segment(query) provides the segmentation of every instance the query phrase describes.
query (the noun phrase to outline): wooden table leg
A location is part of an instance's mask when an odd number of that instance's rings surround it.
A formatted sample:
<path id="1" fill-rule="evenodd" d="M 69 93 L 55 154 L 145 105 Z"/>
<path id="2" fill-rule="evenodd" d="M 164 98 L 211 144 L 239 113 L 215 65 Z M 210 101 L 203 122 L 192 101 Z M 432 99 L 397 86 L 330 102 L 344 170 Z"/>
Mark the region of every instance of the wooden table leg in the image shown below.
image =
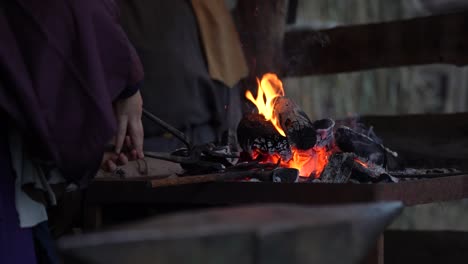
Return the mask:
<path id="1" fill-rule="evenodd" d="M 99 206 L 87 206 L 84 208 L 83 227 L 85 232 L 97 230 L 97 229 L 102 228 L 103 223 L 103 219 L 102 208 Z"/>

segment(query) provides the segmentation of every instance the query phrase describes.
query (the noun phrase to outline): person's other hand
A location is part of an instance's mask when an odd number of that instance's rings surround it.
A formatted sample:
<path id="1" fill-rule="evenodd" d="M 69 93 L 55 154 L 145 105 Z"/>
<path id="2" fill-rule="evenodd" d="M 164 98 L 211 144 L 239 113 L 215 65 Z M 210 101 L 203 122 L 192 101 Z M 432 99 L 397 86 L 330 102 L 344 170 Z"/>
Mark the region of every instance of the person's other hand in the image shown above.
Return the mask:
<path id="1" fill-rule="evenodd" d="M 118 100 L 115 104 L 114 107 L 118 125 L 118 129 L 115 141 L 115 152 L 117 156 L 121 154 L 124 143 L 131 146 L 130 156 L 133 158 L 144 158 L 143 149 L 143 141 L 144 135 L 142 121 L 141 119 L 143 102 L 139 90 L 133 95 L 125 99 Z"/>
<path id="2" fill-rule="evenodd" d="M 121 166 L 127 164 L 128 160 L 127 156 L 123 153 L 117 154 L 113 152 L 105 152 L 101 163 L 101 169 L 108 172 L 113 172 L 118 168 L 116 167 Z"/>

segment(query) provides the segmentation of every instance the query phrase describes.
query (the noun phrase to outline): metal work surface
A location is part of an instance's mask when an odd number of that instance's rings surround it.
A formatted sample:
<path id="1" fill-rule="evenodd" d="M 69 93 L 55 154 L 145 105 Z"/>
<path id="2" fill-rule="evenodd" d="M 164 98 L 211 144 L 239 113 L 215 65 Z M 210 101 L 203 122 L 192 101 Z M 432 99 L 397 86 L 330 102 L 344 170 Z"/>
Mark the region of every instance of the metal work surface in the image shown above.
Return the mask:
<path id="1" fill-rule="evenodd" d="M 143 222 L 123 226 L 103 232 L 68 237 L 61 240 L 59 245 L 67 263 L 106 263 L 234 263 L 358 263 L 365 257 L 387 225 L 400 214 L 402 207 L 401 202 L 369 203 L 368 204 L 332 206 L 306 206 L 271 204 L 229 208 L 221 208 L 169 215 L 150 219 Z"/>
<path id="2" fill-rule="evenodd" d="M 401 182 L 397 183 L 365 184 L 334 184 L 312 183 L 276 183 L 254 182 L 229 182 L 207 183 L 170 187 L 152 188 L 149 180 L 96 180 L 91 184 L 87 193 L 87 205 L 133 204 L 148 205 L 152 204 L 225 205 L 260 203 L 286 203 L 309 204 L 332 204 L 400 200 L 405 206 L 468 198 L 468 175 L 461 175 Z"/>

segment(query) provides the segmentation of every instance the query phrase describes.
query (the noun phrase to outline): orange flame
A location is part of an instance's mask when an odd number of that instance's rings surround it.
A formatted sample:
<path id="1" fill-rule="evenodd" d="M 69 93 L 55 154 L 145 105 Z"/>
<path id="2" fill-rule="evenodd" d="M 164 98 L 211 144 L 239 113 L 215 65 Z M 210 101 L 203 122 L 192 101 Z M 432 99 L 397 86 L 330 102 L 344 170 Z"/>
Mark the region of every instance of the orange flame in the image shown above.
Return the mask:
<path id="1" fill-rule="evenodd" d="M 276 74 L 268 73 L 262 76 L 261 82 L 257 77 L 258 91 L 257 98 L 254 98 L 253 94 L 248 90 L 245 95 L 251 102 L 255 104 L 260 114 L 264 116 L 266 120 L 271 122 L 279 133 L 281 136 L 286 137 L 284 130 L 282 128 L 277 116 L 273 114 L 274 110 L 275 99 L 284 95 L 283 83 L 279 79 Z"/>
<path id="2" fill-rule="evenodd" d="M 280 167 L 295 168 L 299 170 L 299 175 L 303 177 L 308 177 L 314 173 L 315 178 L 319 178 L 328 163 L 328 159 L 330 155 L 330 151 L 329 151 L 324 147 L 319 147 L 313 148 L 306 150 L 302 150 L 292 147 L 292 151 L 293 155 L 289 161 L 280 161 Z M 263 160 L 263 162 L 276 163 L 281 159 L 280 154 L 274 153 L 266 156 L 266 160 Z M 254 159 L 260 156 L 262 154 L 254 152 Z"/>
<path id="3" fill-rule="evenodd" d="M 359 164 L 365 168 L 369 168 L 369 165 L 362 161 L 356 158 L 355 159 L 354 158 L 355 162 Z"/>

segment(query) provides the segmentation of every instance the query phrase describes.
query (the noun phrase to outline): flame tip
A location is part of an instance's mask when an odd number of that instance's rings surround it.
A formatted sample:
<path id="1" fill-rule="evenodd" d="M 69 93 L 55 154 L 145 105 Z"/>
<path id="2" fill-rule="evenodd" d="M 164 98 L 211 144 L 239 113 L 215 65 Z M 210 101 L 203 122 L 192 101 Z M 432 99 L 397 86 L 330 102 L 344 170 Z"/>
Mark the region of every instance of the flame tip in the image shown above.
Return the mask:
<path id="1" fill-rule="evenodd" d="M 258 91 L 255 99 L 251 91 L 247 90 L 245 95 L 247 99 L 251 101 L 257 108 L 260 114 L 264 116 L 266 120 L 271 122 L 279 133 L 284 137 L 286 137 L 286 134 L 282 128 L 279 121 L 274 113 L 274 109 L 276 98 L 284 96 L 284 92 L 283 85 L 281 81 L 276 74 L 272 73 L 265 73 L 260 80 L 257 76 L 257 86 Z"/>

